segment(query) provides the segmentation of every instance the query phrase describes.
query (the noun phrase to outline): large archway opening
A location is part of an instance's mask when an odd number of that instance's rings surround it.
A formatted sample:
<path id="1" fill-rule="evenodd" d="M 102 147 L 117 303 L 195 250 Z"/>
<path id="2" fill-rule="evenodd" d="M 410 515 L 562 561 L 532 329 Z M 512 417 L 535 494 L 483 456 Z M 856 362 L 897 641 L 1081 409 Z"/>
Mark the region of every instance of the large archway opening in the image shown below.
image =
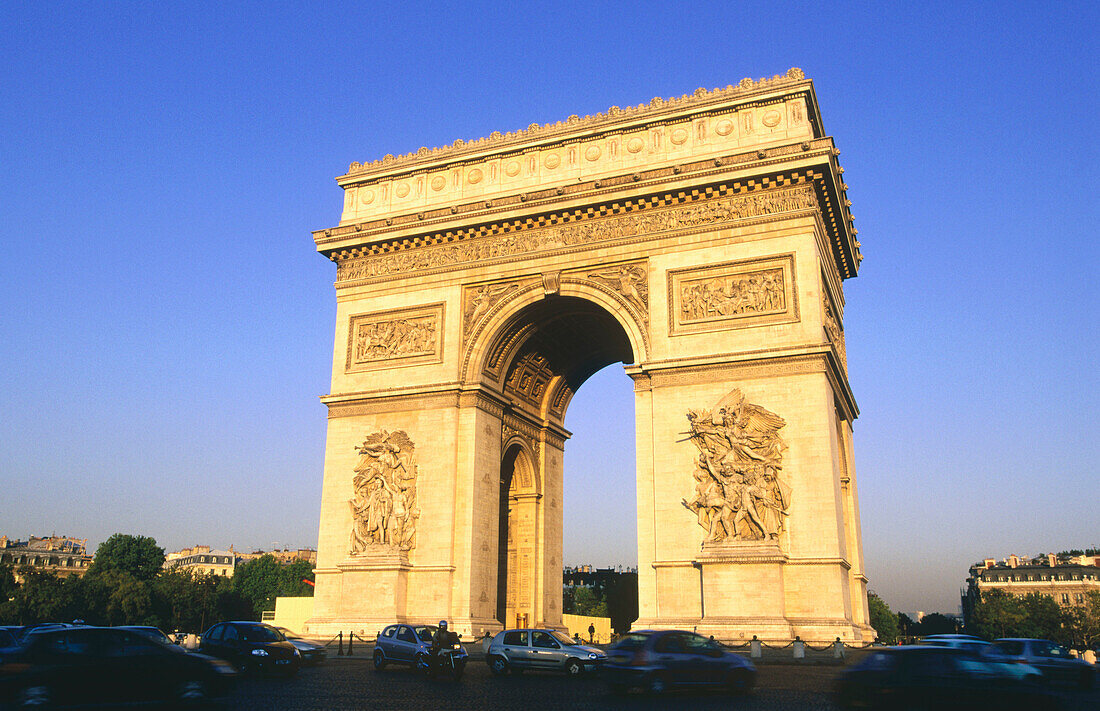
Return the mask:
<path id="1" fill-rule="evenodd" d="M 563 538 L 567 535 L 564 526 L 564 441 L 571 435 L 564 427 L 566 412 L 576 392 L 592 375 L 614 364 L 633 364 L 636 355 L 626 328 L 604 306 L 574 296 L 552 296 L 520 308 L 499 330 L 490 351 L 486 371 L 496 382 L 511 405 L 504 414 L 500 469 L 496 600 L 496 617 L 504 627 L 528 626 L 560 618 L 562 598 Z M 634 416 L 632 398 L 617 398 L 613 411 L 604 408 L 603 417 L 628 423 L 627 437 L 632 436 Z M 595 487 L 570 497 L 590 506 L 597 493 Z M 634 510 L 633 486 L 623 495 L 623 509 Z M 633 446 L 625 466 L 633 471 Z"/>

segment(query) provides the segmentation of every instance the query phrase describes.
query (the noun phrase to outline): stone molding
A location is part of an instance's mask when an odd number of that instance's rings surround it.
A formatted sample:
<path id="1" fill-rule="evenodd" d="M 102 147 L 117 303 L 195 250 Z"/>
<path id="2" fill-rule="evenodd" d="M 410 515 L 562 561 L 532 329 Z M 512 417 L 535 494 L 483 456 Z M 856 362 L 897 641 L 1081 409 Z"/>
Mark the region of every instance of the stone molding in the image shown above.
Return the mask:
<path id="1" fill-rule="evenodd" d="M 794 253 L 777 255 L 667 271 L 667 294 L 669 335 L 674 336 L 782 323 L 796 322 L 800 319 Z M 734 303 L 732 296 L 722 293 L 727 289 L 750 292 L 753 288 L 754 281 L 765 289 L 764 303 L 754 304 L 750 298 L 744 298 L 740 304 Z M 711 294 L 719 292 L 716 298 L 727 299 L 719 308 L 728 309 L 730 313 L 703 314 L 693 318 L 685 318 L 685 312 L 699 307 L 708 308 Z M 717 283 L 724 283 L 721 289 L 711 288 Z"/>
<path id="2" fill-rule="evenodd" d="M 422 147 L 415 152 L 397 156 L 388 154 L 381 159 L 365 163 L 351 162 L 346 177 L 366 177 L 383 170 L 406 167 L 411 168 L 422 163 L 443 159 L 456 160 L 464 156 L 490 149 L 498 150 L 535 139 L 553 138 L 583 129 L 591 130 L 619 123 L 625 119 L 648 118 L 674 110 L 689 109 L 782 87 L 792 87 L 805 81 L 805 74 L 800 68 L 791 68 L 785 74 L 754 80 L 747 77 L 735 85 L 709 90 L 702 88 L 678 98 L 663 99 L 657 96 L 649 102 L 624 109 L 614 106 L 602 113 L 581 118 L 575 115 L 552 124 L 531 124 L 527 129 L 507 133 L 493 132 L 490 136 L 469 141 L 458 139 L 448 146 L 432 148 Z"/>
<path id="3" fill-rule="evenodd" d="M 601 206 L 597 216 L 594 209 L 577 209 L 567 215 L 531 218 L 511 223 L 512 229 L 487 230 L 485 226 L 440 235 L 405 239 L 335 254 L 338 286 L 407 277 L 416 273 L 475 264 L 484 265 L 525 256 L 547 257 L 587 249 L 595 245 L 622 244 L 645 241 L 723 224 L 732 224 L 748 218 L 813 211 L 819 207 L 817 193 L 809 175 L 796 175 L 774 183 L 767 179 L 746 182 L 741 191 L 727 185 L 671 195 L 659 196 Z"/>

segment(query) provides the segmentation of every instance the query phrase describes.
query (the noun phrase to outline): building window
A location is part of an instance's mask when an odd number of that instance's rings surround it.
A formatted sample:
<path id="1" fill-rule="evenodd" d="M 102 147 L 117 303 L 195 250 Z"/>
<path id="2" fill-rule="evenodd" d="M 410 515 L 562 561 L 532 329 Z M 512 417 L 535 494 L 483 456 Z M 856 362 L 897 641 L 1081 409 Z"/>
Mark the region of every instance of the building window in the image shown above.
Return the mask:
<path id="1" fill-rule="evenodd" d="M 1084 599 L 1084 595 L 1081 593 L 1077 593 L 1074 595 L 1074 599 L 1075 603 L 1079 604 L 1083 603 Z"/>
<path id="2" fill-rule="evenodd" d="M 1064 592 L 1061 596 L 1061 600 L 1062 604 L 1069 604 L 1069 594 Z"/>

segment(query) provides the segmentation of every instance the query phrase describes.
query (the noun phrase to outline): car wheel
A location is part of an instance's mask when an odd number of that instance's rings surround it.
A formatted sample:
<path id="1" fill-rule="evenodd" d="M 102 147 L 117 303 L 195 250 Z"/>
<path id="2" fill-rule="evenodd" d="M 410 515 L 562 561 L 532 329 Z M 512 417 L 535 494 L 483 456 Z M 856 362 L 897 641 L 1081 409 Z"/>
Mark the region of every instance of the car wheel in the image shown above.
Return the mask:
<path id="1" fill-rule="evenodd" d="M 506 660 L 500 656 L 493 656 L 490 660 L 489 664 L 492 674 L 496 676 L 502 676 L 508 673 L 509 669 L 509 666 Z"/>
<path id="2" fill-rule="evenodd" d="M 577 676 L 582 672 L 582 667 L 578 660 L 574 659 L 568 659 L 565 664 L 565 671 L 568 676 Z"/>
<path id="3" fill-rule="evenodd" d="M 202 704 L 207 698 L 208 693 L 205 683 L 200 680 L 185 680 L 177 688 L 176 694 L 177 698 L 181 703 L 189 705 Z"/>
<path id="4" fill-rule="evenodd" d="M 729 690 L 735 694 L 741 695 L 749 693 L 754 685 L 755 678 L 748 670 L 742 669 L 738 669 L 731 672 L 728 683 Z"/>
<path id="5" fill-rule="evenodd" d="M 52 701 L 52 695 L 48 687 L 41 685 L 32 685 L 24 688 L 20 690 L 17 696 L 17 706 L 21 708 L 45 708 L 51 705 Z"/>
<path id="6" fill-rule="evenodd" d="M 667 682 L 660 674 L 653 674 L 649 679 L 646 687 L 648 692 L 653 695 L 659 695 L 667 691 Z"/>
<path id="7" fill-rule="evenodd" d="M 373 664 L 375 671 L 384 671 L 386 664 L 386 660 L 384 654 L 381 649 L 375 649 L 373 656 Z"/>

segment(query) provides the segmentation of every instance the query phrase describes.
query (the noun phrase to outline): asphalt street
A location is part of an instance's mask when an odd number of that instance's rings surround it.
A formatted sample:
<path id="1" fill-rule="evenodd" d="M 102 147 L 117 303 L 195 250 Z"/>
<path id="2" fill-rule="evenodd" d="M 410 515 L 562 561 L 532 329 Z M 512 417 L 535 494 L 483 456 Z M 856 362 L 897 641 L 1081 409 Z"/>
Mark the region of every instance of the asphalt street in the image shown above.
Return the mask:
<path id="1" fill-rule="evenodd" d="M 735 697 L 719 692 L 676 692 L 657 698 L 639 694 L 613 696 L 597 677 L 570 679 L 557 674 L 527 672 L 520 676 L 493 677 L 482 660 L 472 660 L 460 682 L 426 679 L 408 669 L 390 666 L 382 673 L 375 672 L 368 660 L 335 658 L 317 667 L 305 668 L 293 679 L 243 678 L 223 706 L 228 709 L 286 711 L 362 709 L 513 709 L 678 709 L 742 709 L 760 711 L 834 709 L 829 696 L 832 680 L 840 668 L 835 666 L 761 665 L 756 689 L 747 697 Z M 1091 692 L 1063 691 L 1063 710 L 1070 711 L 1100 709 L 1100 689 Z"/>

